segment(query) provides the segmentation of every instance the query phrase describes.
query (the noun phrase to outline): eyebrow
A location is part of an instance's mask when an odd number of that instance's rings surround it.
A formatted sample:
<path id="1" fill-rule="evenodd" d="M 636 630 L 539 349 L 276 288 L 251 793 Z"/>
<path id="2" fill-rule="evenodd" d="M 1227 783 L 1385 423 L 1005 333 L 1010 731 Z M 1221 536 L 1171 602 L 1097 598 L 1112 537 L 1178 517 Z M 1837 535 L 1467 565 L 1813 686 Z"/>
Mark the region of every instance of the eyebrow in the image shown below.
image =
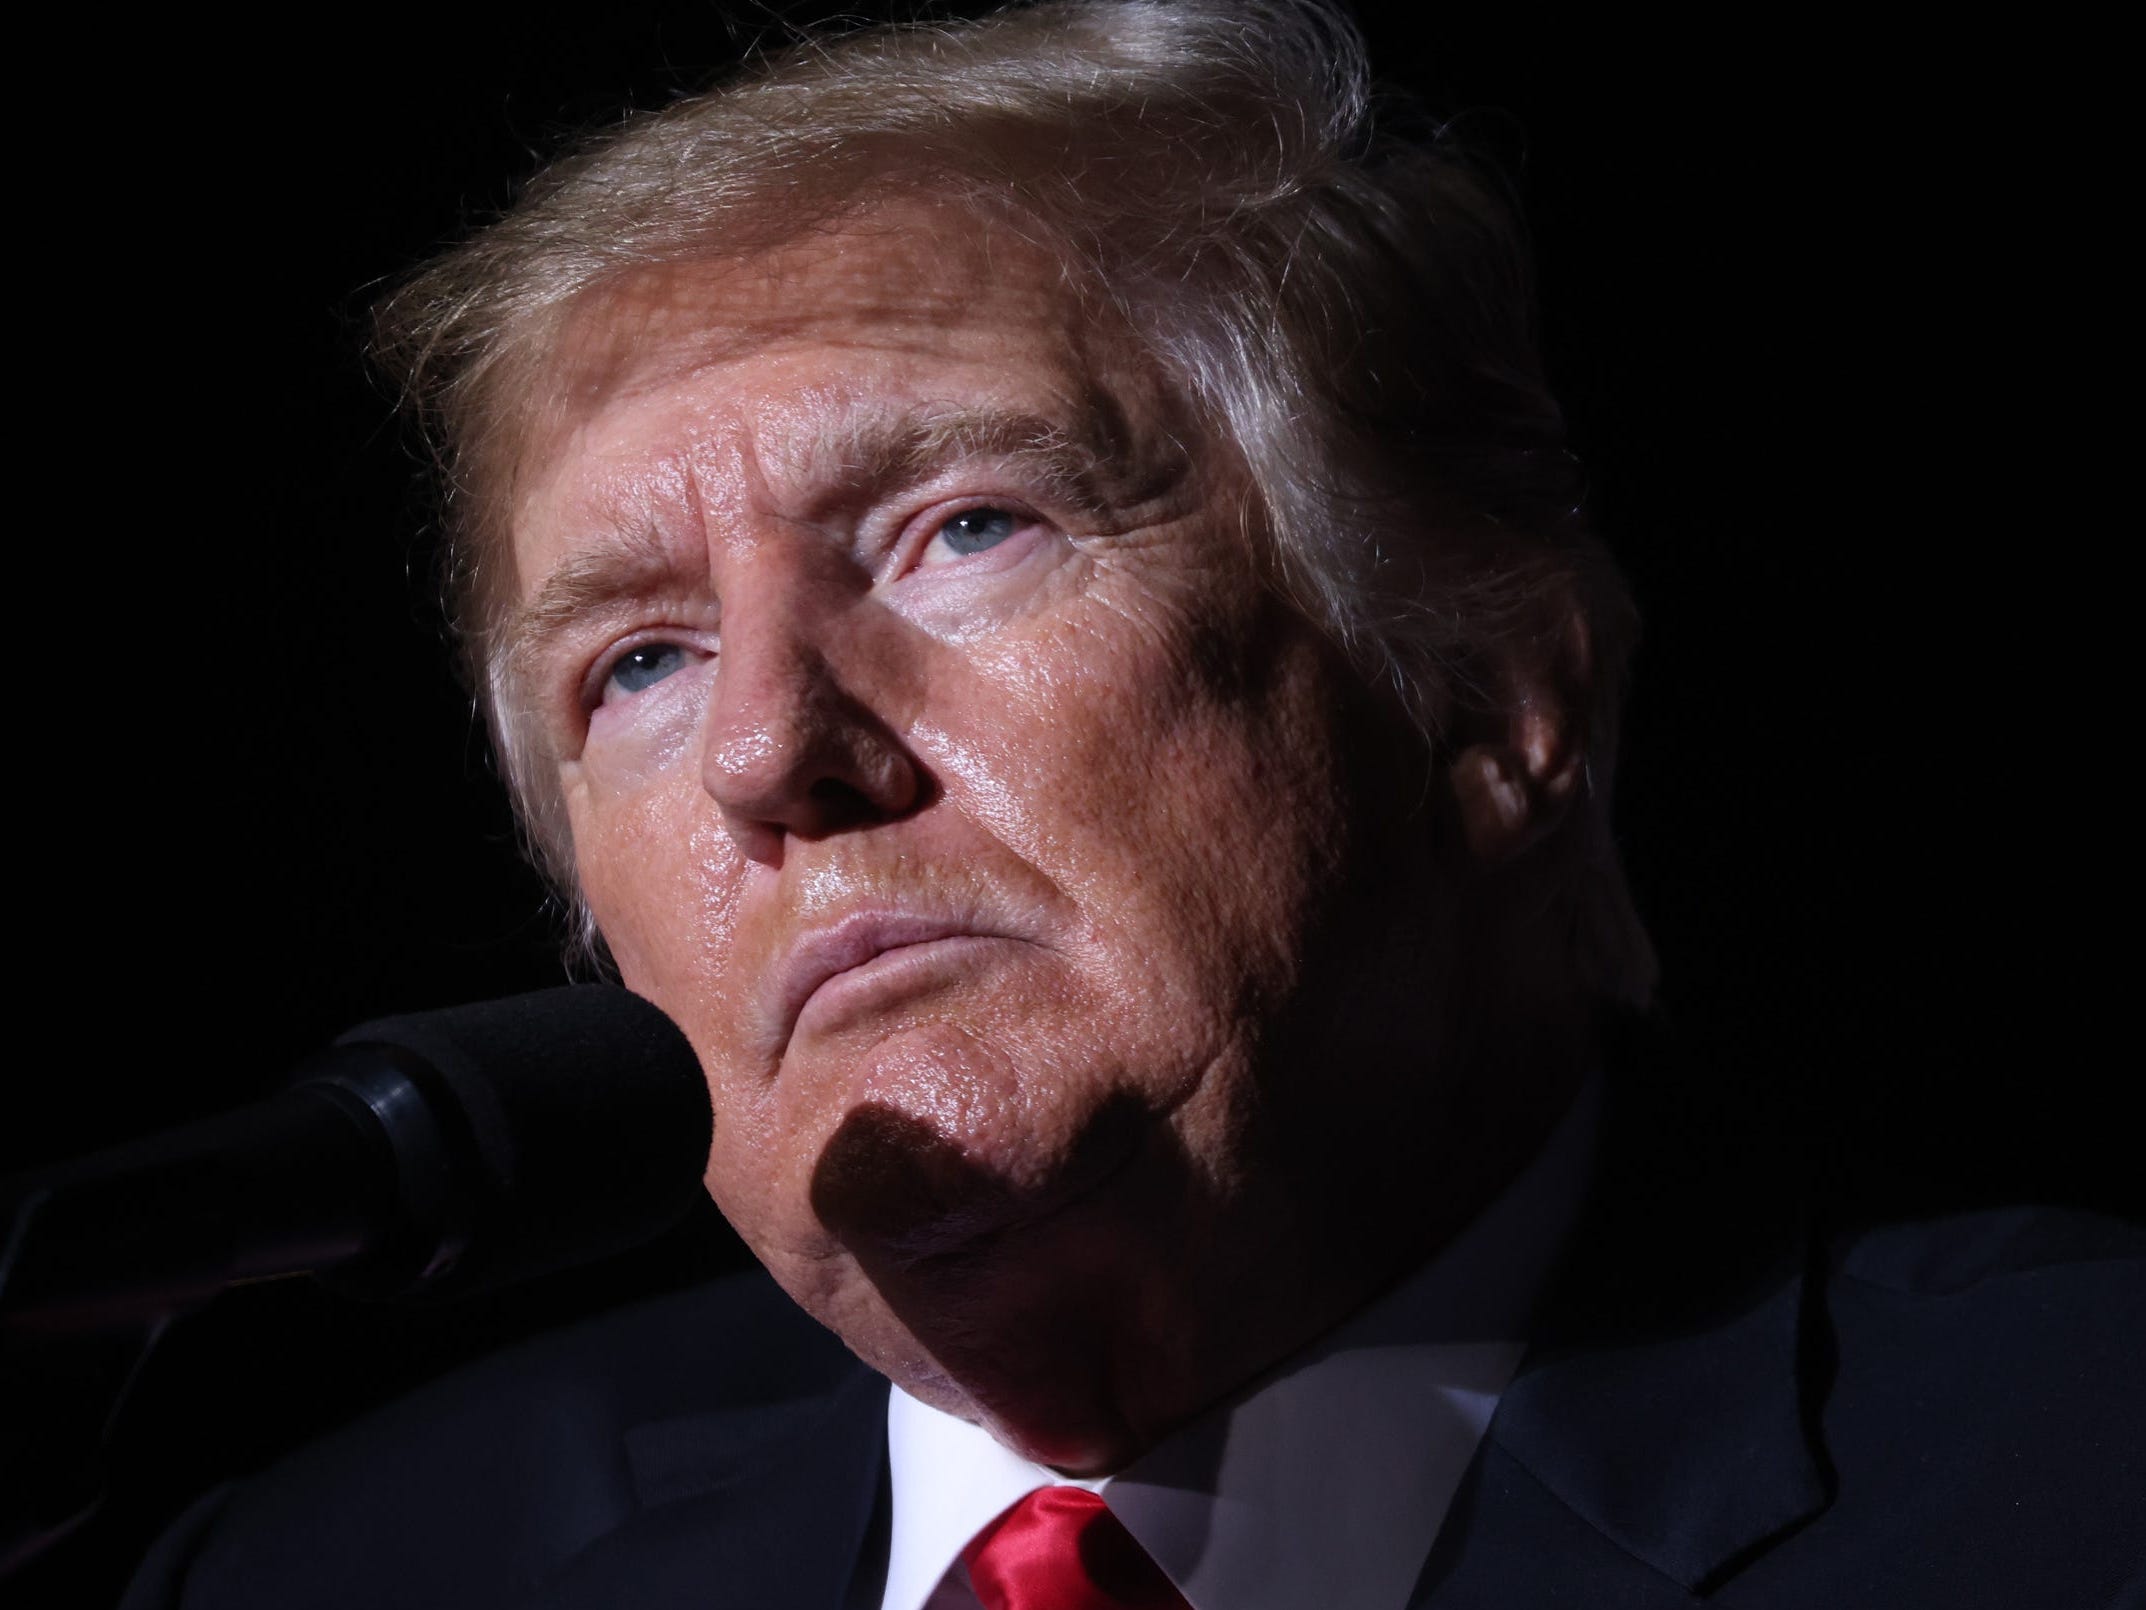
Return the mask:
<path id="1" fill-rule="evenodd" d="M 498 637 L 499 658 L 508 686 L 523 686 L 554 646 L 574 625 L 625 600 L 647 597 L 679 588 L 682 570 L 652 526 L 623 526 L 566 557 L 548 575 L 536 594 L 510 611 Z"/>
<path id="2" fill-rule="evenodd" d="M 829 431 L 811 434 L 771 467 L 785 479 L 819 490 L 822 503 L 838 504 L 921 481 L 959 463 L 982 459 L 1009 461 L 1046 496 L 1084 512 L 1095 512 L 1106 503 L 1105 473 L 1117 455 L 1115 441 L 1096 441 L 1040 414 L 983 407 L 867 410 L 846 415 Z"/>
<path id="3" fill-rule="evenodd" d="M 1040 414 L 983 407 L 870 410 L 854 413 L 770 456 L 771 479 L 811 490 L 804 502 L 806 523 L 973 460 L 1006 462 L 1045 497 L 1082 514 L 1096 515 L 1111 503 L 1114 433 L 1101 418 L 1088 420 L 1105 439 L 1097 444 Z M 685 584 L 681 565 L 652 524 L 642 518 L 617 527 L 559 562 L 533 596 L 510 611 L 498 636 L 499 661 L 511 685 L 524 684 L 559 639 L 578 623 L 624 600 L 679 590 Z"/>

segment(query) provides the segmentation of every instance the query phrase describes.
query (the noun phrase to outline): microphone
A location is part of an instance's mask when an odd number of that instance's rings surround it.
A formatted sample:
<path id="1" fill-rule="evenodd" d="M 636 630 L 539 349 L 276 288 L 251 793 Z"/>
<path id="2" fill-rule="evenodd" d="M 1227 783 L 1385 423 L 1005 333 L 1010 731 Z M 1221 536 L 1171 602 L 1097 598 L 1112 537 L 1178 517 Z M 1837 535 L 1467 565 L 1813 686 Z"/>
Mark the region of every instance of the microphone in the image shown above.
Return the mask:
<path id="1" fill-rule="evenodd" d="M 110 1331 L 190 1308 L 231 1284 L 310 1272 L 348 1294 L 376 1299 L 474 1292 L 610 1256 L 655 1238 L 698 1202 L 713 1130 L 710 1101 L 698 1060 L 682 1033 L 654 1006 L 618 987 L 586 985 L 362 1024 L 298 1070 L 287 1088 L 267 1101 L 8 1182 L 12 1221 L 0 1253 L 0 1325 L 23 1337 Z"/>

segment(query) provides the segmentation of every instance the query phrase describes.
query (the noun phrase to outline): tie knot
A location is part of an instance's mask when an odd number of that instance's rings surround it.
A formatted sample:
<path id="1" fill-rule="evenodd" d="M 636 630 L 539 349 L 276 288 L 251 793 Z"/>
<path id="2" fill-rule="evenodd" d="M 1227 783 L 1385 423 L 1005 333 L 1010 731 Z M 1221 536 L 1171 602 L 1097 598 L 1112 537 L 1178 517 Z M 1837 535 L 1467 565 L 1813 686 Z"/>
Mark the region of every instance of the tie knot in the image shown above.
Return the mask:
<path id="1" fill-rule="evenodd" d="M 1097 1495 L 1080 1487 L 1056 1486 L 1037 1489 L 1010 1507 L 973 1540 L 962 1553 L 983 1610 L 1190 1610 L 1173 1585 Z"/>

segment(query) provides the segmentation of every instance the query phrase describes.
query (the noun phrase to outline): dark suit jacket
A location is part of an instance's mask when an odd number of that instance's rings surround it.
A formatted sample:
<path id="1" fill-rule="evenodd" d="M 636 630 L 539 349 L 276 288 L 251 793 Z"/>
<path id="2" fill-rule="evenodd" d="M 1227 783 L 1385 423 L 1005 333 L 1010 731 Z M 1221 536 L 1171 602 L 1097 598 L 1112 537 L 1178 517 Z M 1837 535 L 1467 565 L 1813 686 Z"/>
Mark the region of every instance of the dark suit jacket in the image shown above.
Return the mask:
<path id="1" fill-rule="evenodd" d="M 1505 1396 L 1420 1577 L 1415 1604 L 1440 1610 L 1688 1606 L 2091 1610 L 2146 1606 L 2146 1232 L 2112 1221 L 2021 1209 L 1805 1242 L 1801 1256 L 1729 1279 L 1694 1280 L 1706 1235 L 1666 1255 L 1648 1215 L 1595 1215 L 1544 1330 Z M 529 1345 L 446 1379 L 196 1506 L 157 1546 L 128 1597 L 129 1606 L 476 1610 L 494 1606 L 785 1610 L 875 1604 L 886 1533 L 885 1386 L 761 1278 L 661 1298 Z"/>

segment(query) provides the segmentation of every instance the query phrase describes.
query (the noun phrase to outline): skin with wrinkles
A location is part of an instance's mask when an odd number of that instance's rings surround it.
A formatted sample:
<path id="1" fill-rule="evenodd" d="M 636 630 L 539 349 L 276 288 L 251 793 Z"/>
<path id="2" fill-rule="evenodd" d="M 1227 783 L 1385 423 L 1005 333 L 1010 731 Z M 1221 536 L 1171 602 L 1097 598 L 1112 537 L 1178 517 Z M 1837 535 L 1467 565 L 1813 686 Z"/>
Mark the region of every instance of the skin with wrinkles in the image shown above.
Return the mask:
<path id="1" fill-rule="evenodd" d="M 1368 795 L 1421 796 L 1383 773 L 1375 721 L 1336 658 L 1257 579 L 1242 470 L 1167 391 L 1126 333 L 1073 292 L 1053 257 L 973 215 L 905 203 L 756 258 L 647 271 L 580 311 L 516 478 L 517 690 L 560 773 L 582 887 L 624 979 L 683 1025 L 707 1067 L 717 1117 L 709 1189 L 782 1285 L 884 1374 L 1065 1470 L 1107 1470 L 1361 1301 L 1434 1234 L 1436 1215 L 1392 1213 L 1388 1199 L 1437 1200 L 1441 1087 L 1422 1070 L 1436 1050 L 1453 923 L 1433 857 L 1374 840 Z M 1285 1054 L 1295 1034 L 1362 1039 L 1357 1063 Z M 875 949 L 906 920 L 927 938 Z"/>

